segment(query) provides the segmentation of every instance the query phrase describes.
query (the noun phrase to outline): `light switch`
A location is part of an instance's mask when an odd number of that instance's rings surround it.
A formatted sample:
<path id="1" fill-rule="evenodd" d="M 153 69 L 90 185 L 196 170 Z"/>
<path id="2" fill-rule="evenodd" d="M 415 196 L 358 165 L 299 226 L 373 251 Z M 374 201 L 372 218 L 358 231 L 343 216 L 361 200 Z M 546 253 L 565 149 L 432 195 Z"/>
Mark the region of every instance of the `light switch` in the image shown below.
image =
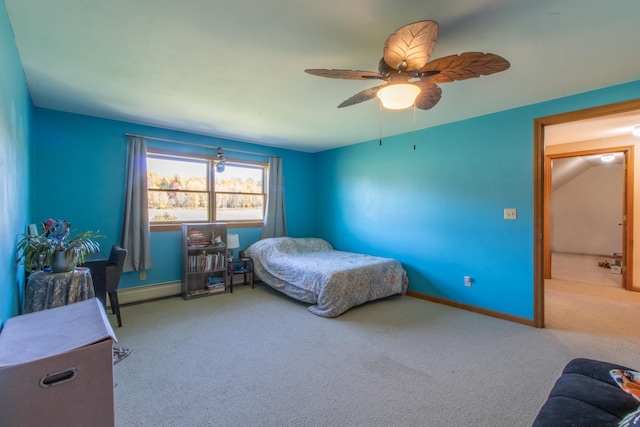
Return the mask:
<path id="1" fill-rule="evenodd" d="M 513 220 L 517 219 L 517 209 L 513 208 L 505 208 L 504 211 L 504 219 L 507 220 Z"/>

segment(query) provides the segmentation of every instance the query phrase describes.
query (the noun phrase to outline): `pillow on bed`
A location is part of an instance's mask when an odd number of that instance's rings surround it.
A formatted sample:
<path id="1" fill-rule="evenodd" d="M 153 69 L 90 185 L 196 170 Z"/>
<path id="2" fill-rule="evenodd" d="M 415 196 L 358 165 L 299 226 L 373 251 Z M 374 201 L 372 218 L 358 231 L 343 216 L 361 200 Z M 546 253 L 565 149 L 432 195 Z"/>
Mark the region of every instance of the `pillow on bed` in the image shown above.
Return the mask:
<path id="1" fill-rule="evenodd" d="M 249 247 L 246 252 L 251 256 L 252 251 L 262 251 L 263 256 L 270 254 L 275 255 L 279 253 L 286 254 L 292 254 L 317 252 L 330 250 L 334 249 L 329 242 L 319 238 L 302 238 L 278 237 L 276 238 L 269 238 L 260 240 Z"/>
<path id="2" fill-rule="evenodd" d="M 324 251 L 333 250 L 332 245 L 328 242 L 322 239 L 318 238 L 297 238 L 292 240 L 294 240 L 296 245 L 299 252 L 303 253 Z"/>

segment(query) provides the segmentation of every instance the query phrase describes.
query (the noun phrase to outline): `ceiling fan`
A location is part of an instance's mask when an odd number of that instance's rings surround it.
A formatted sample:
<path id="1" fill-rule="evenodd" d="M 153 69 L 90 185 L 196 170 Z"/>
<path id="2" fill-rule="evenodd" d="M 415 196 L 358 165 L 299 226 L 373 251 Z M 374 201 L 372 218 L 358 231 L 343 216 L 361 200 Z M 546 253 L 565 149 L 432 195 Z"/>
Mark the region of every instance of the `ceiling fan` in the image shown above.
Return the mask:
<path id="1" fill-rule="evenodd" d="M 482 75 L 488 75 L 506 70 L 511 65 L 504 58 L 490 53 L 470 52 L 444 57 L 428 62 L 437 42 L 438 30 L 438 23 L 431 20 L 425 20 L 402 26 L 387 38 L 377 72 L 354 70 L 326 69 L 306 69 L 305 72 L 317 76 L 330 78 L 356 80 L 383 80 L 388 83 L 363 90 L 341 103 L 338 108 L 346 107 L 369 100 L 377 96 L 385 108 L 394 109 L 401 109 L 413 106 L 427 111 L 438 103 L 441 97 L 442 91 L 436 84 L 478 77 Z"/>

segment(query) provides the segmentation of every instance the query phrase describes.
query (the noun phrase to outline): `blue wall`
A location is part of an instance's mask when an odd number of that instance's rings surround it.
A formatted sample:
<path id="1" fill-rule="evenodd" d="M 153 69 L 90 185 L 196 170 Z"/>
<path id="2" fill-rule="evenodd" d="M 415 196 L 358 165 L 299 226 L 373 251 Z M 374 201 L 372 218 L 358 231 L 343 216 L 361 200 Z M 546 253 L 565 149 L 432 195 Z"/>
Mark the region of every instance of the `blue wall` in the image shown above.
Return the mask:
<path id="1" fill-rule="evenodd" d="M 398 258 L 409 272 L 411 291 L 532 320 L 533 314 L 533 119 L 640 97 L 640 81 L 467 120 L 384 139 L 382 147 L 374 140 L 314 155 L 278 149 L 32 107 L 11 28 L 4 7 L 0 7 L 0 167 L 3 179 L 0 188 L 0 322 L 17 313 L 24 280 L 15 261 L 15 236 L 24 232 L 27 224 L 51 217 L 69 220 L 76 229 L 100 230 L 107 237 L 101 241 L 103 256 L 120 238 L 126 150 L 124 133 L 133 133 L 263 153 L 264 157 L 243 157 L 264 160 L 270 155 L 281 155 L 284 167 L 288 226 L 290 236 L 322 236 L 341 249 Z M 124 275 L 122 288 L 180 280 L 180 232 L 163 232 L 152 234 L 153 268 L 144 282 L 134 272 Z M 238 229 L 243 249 L 259 237 L 259 229 Z M 517 221 L 503 221 L 503 208 L 518 208 Z M 463 286 L 463 276 L 470 275 L 476 280 L 471 289 Z M 180 150 L 180 146 L 149 141 L 149 145 Z"/>
<path id="2" fill-rule="evenodd" d="M 535 118 L 637 98 L 640 94 L 640 81 L 632 83 L 453 123 L 383 139 L 382 146 L 377 140 L 316 154 L 316 170 L 323 172 L 315 187 L 321 214 L 317 218 L 317 232 L 339 249 L 394 257 L 402 262 L 409 275 L 409 289 L 422 294 L 533 320 L 533 134 Z M 517 221 L 503 220 L 503 208 L 517 208 Z M 473 287 L 464 287 L 463 276 L 473 276 Z"/>
<path id="3" fill-rule="evenodd" d="M 315 234 L 313 209 L 314 167 L 312 154 L 261 146 L 115 121 L 37 108 L 34 112 L 31 222 L 39 223 L 48 218 L 67 219 L 76 230 L 98 230 L 107 237 L 100 240 L 102 255 L 108 256 L 111 245 L 120 241 L 124 200 L 126 150 L 125 132 L 174 140 L 260 153 L 265 155 L 240 154 L 229 150 L 226 155 L 228 159 L 268 161 L 269 155 L 280 155 L 283 160 L 283 174 L 287 184 L 285 193 L 289 235 L 294 236 L 310 236 Z M 181 234 L 177 231 L 151 233 L 153 268 L 148 271 L 146 281 L 140 281 L 137 273 L 124 273 L 120 288 L 181 280 Z M 212 153 L 211 149 L 176 144 L 148 139 L 148 146 L 176 151 Z M 239 235 L 242 250 L 260 238 L 260 228 L 243 228 L 235 230 Z"/>
<path id="4" fill-rule="evenodd" d="M 6 319 L 18 313 L 24 281 L 24 275 L 16 262 L 15 244 L 18 235 L 26 232 L 28 210 L 29 182 L 28 178 L 29 142 L 29 131 L 31 124 L 31 112 L 32 106 L 28 93 L 24 74 L 5 7 L 3 1 L 0 7 L 0 172 L 0 250 L 0 329 Z"/>

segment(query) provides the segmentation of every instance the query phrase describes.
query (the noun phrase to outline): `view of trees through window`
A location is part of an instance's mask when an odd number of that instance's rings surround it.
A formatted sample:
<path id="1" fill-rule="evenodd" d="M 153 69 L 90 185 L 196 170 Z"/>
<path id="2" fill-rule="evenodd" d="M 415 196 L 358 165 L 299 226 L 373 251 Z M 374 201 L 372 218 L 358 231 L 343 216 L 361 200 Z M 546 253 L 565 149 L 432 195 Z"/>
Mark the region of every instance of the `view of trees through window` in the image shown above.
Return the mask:
<path id="1" fill-rule="evenodd" d="M 223 172 L 215 171 L 214 161 L 206 159 L 187 158 L 150 154 L 147 157 L 147 167 L 149 214 L 150 222 L 155 223 L 229 221 L 262 221 L 265 201 L 264 186 L 264 167 L 258 165 L 227 162 Z M 211 201 L 215 201 L 214 212 L 210 210 Z M 214 178 L 211 186 L 210 176 Z"/>
<path id="2" fill-rule="evenodd" d="M 263 217 L 265 196 L 263 183 L 264 171 L 262 167 L 232 164 L 227 164 L 225 168 L 224 172 L 215 172 L 215 182 L 214 187 L 216 198 L 216 221 L 253 220 L 257 220 L 262 221 Z"/>

